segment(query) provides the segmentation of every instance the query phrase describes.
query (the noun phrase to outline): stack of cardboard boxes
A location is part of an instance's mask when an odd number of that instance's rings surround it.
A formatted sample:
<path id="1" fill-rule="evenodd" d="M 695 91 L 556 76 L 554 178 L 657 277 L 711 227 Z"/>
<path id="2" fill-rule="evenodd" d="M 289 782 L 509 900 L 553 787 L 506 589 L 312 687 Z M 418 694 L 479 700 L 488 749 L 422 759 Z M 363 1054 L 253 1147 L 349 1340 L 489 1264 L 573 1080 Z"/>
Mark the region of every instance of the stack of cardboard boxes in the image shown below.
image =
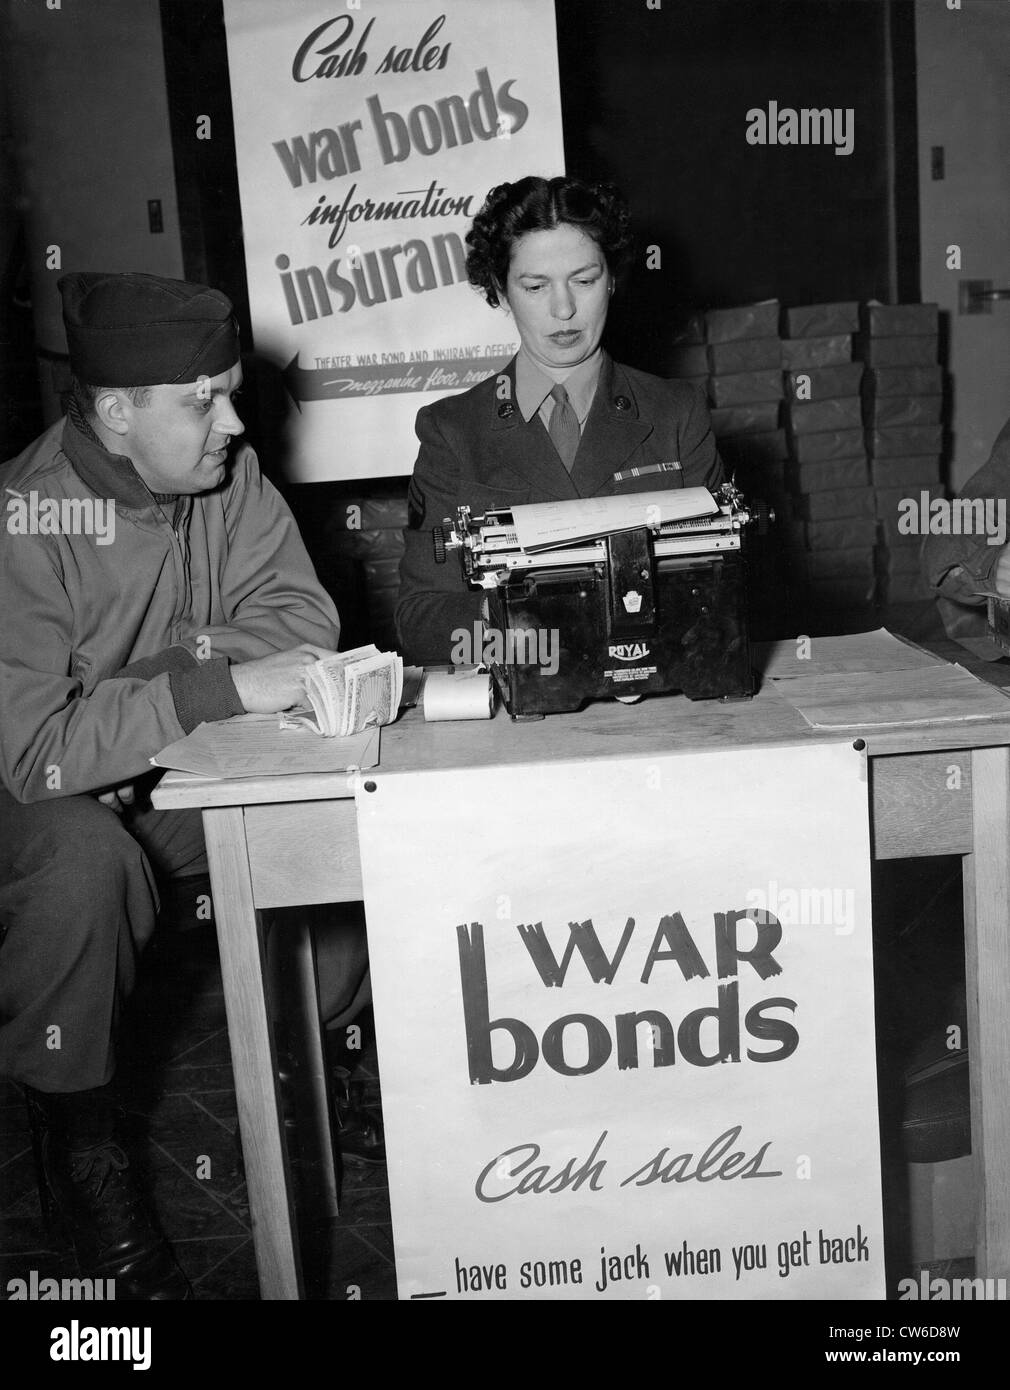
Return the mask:
<path id="1" fill-rule="evenodd" d="M 780 305 L 775 300 L 737 308 L 714 310 L 696 316 L 674 348 L 674 375 L 693 381 L 706 392 L 711 406 L 713 428 L 725 466 L 749 501 L 759 498 L 778 508 L 784 500 L 786 444 L 784 431 L 779 428 L 782 395 L 781 342 L 778 332 Z"/>
<path id="2" fill-rule="evenodd" d="M 929 513 L 922 505 L 922 493 L 931 498 L 945 495 L 941 483 L 943 375 L 938 362 L 938 317 L 936 304 L 885 305 L 871 302 L 862 307 L 862 330 L 857 340 L 857 351 L 866 368 L 863 383 L 864 420 L 876 511 L 880 524 L 877 564 L 882 600 L 890 604 L 932 597 L 920 569 L 921 529 L 909 528 L 909 508 L 900 504 L 914 499 L 920 520 Z"/>
<path id="3" fill-rule="evenodd" d="M 854 612 L 874 605 L 932 597 L 919 572 L 920 530 L 909 532 L 907 498 L 944 495 L 940 484 L 943 376 L 938 361 L 937 306 L 834 303 L 780 309 L 776 300 L 696 315 L 674 347 L 673 374 L 693 381 L 707 392 L 720 453 L 748 500 L 766 500 L 776 511 L 775 544 L 788 557 L 790 600 L 819 612 Z"/>
<path id="4" fill-rule="evenodd" d="M 857 610 L 873 604 L 875 596 L 874 555 L 876 520 L 863 434 L 860 389 L 863 367 L 852 360 L 852 338 L 859 325 L 858 303 L 844 302 L 790 308 L 785 312 L 783 349 L 787 434 L 790 456 L 788 476 L 794 501 L 794 520 L 786 534 L 796 575 L 802 580 L 809 605 L 817 610 Z"/>

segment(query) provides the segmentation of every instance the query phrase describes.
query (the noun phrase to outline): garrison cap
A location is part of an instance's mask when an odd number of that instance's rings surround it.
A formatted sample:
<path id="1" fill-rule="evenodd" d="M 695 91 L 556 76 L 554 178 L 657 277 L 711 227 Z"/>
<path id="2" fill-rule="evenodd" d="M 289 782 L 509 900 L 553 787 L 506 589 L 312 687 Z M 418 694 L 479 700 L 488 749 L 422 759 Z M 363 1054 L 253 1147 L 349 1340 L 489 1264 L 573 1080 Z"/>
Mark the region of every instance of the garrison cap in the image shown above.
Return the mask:
<path id="1" fill-rule="evenodd" d="M 141 273 L 74 272 L 59 279 L 71 368 L 78 380 L 92 385 L 129 387 L 163 384 L 184 384 L 227 371 L 240 359 L 238 327 L 230 300 L 220 291 L 198 284 Z"/>

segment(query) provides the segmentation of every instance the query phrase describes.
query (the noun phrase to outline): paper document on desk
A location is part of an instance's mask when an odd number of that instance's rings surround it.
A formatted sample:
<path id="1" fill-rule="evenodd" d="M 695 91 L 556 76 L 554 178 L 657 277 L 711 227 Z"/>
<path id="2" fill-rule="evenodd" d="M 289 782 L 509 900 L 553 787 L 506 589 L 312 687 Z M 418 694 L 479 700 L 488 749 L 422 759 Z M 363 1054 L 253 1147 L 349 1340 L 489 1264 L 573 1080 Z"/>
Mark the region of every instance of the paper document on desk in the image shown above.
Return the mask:
<path id="1" fill-rule="evenodd" d="M 156 766 L 209 777 L 243 777 L 343 771 L 351 768 L 366 769 L 377 766 L 379 761 L 380 735 L 377 726 L 347 737 L 322 738 L 305 728 L 280 728 L 277 714 L 238 716 L 229 720 L 202 724 L 188 736 L 166 747 L 150 760 Z"/>
<path id="2" fill-rule="evenodd" d="M 519 546 L 527 552 L 569 544 L 593 537 L 671 521 L 682 521 L 709 516 L 720 510 L 710 491 L 703 487 L 689 488 L 521 505 L 512 508 L 512 518 Z"/>
<path id="3" fill-rule="evenodd" d="M 904 670 L 812 675 L 778 682 L 775 689 L 798 711 L 811 727 L 822 729 L 839 728 L 883 728 L 900 725 L 982 720 L 1010 714 L 1010 703 L 1002 690 L 977 679 L 962 667 L 943 662 L 937 665 Z"/>
<path id="4" fill-rule="evenodd" d="M 898 638 L 882 627 L 872 632 L 826 637 L 799 637 L 752 645 L 754 668 L 767 679 L 786 680 L 836 672 L 865 673 L 929 667 L 944 663 L 942 658 Z"/>

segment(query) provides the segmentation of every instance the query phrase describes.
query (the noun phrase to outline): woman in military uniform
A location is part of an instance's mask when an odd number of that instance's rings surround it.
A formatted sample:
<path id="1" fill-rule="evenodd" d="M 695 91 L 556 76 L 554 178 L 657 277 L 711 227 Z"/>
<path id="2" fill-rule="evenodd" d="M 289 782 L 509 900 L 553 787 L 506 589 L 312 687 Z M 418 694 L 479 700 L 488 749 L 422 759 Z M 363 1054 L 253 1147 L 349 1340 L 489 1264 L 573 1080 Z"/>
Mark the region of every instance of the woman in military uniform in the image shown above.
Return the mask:
<path id="1" fill-rule="evenodd" d="M 481 591 L 468 588 L 458 563 L 436 564 L 430 532 L 465 503 L 474 514 L 522 504 L 659 489 L 719 485 L 723 474 L 703 396 L 694 386 L 649 375 L 613 361 L 601 345 L 611 297 L 630 260 L 632 241 L 627 207 L 616 187 L 564 177 L 530 177 L 492 189 L 468 234 L 467 277 L 489 302 L 514 317 L 521 349 L 502 371 L 467 391 L 422 408 L 415 424 L 421 447 L 408 493 L 409 513 L 397 614 L 401 648 L 410 661 L 431 664 L 448 662 L 455 632 L 472 630 L 481 613 Z"/>

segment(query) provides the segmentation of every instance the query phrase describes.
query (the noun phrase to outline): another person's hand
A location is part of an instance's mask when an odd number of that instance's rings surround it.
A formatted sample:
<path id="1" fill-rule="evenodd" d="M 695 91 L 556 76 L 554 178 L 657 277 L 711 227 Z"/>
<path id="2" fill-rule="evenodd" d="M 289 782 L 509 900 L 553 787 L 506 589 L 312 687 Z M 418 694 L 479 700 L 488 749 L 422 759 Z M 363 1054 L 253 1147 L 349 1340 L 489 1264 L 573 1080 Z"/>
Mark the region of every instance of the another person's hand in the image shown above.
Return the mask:
<path id="1" fill-rule="evenodd" d="M 241 701 L 246 711 L 252 713 L 270 713 L 283 710 L 299 703 L 305 695 L 304 670 L 320 659 L 334 655 L 333 651 L 309 644 L 305 644 L 294 649 L 232 666 L 230 674 Z"/>
<path id="2" fill-rule="evenodd" d="M 1010 599 L 1010 543 L 1001 548 L 996 565 L 992 572 L 992 580 L 996 592 L 1001 598 Z"/>
<path id="3" fill-rule="evenodd" d="M 103 793 L 98 796 L 98 800 L 103 804 L 109 807 L 117 814 L 122 815 L 125 808 L 132 805 L 135 799 L 135 791 L 132 784 L 126 784 L 118 788 Z"/>

